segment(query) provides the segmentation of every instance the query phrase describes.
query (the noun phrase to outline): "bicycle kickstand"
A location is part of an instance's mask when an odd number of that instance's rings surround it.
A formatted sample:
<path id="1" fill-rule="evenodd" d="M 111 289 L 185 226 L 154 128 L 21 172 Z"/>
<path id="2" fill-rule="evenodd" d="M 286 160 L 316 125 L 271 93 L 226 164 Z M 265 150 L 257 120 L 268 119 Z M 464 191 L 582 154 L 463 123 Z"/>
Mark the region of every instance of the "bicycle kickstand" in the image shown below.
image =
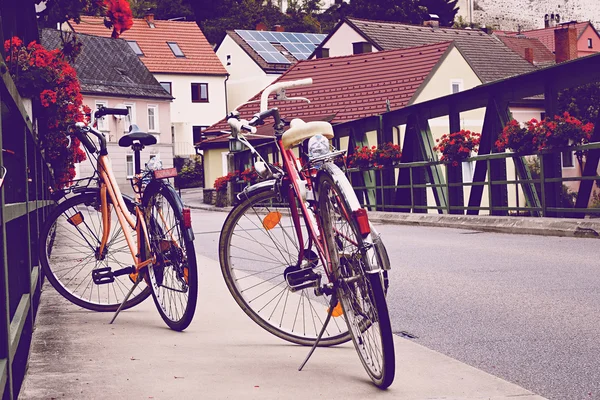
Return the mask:
<path id="1" fill-rule="evenodd" d="M 127 294 L 121 304 L 120 304 L 109 324 L 113 324 L 113 323 L 128 300 L 131 295 L 143 279 L 141 273 L 138 273 L 136 281 L 129 292 Z"/>
<path id="2" fill-rule="evenodd" d="M 299 367 L 298 371 L 302 371 L 303 368 L 306 364 L 314 352 L 318 345 L 331 319 L 332 315 L 334 309 L 337 304 L 337 296 L 336 291 L 334 291 L 331 298 L 328 313 L 322 328 L 315 342 L 304 361 Z"/>

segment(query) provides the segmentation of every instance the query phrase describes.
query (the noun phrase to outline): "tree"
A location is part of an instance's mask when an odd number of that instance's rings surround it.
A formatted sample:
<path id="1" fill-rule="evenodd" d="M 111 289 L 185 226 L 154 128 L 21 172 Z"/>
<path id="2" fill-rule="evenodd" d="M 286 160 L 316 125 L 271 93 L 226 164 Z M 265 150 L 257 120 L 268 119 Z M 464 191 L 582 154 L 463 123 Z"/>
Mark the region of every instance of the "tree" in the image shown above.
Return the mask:
<path id="1" fill-rule="evenodd" d="M 288 31 L 314 32 L 319 31 L 318 23 L 308 11 L 313 7 L 314 0 L 295 2 L 289 14 L 283 14 L 278 7 L 269 2 L 264 2 L 260 0 L 243 0 L 239 1 L 229 0 L 216 1 L 198 0 L 191 3 L 197 22 L 210 43 L 220 43 L 228 30 L 239 29 L 254 29 L 259 22 L 264 22 L 271 30 L 276 25 L 282 25 Z"/>
<path id="2" fill-rule="evenodd" d="M 440 24 L 441 26 L 450 27 L 453 25 L 455 17 L 459 9 L 457 5 L 458 0 L 420 0 L 420 5 L 427 8 L 427 14 L 434 14 L 438 15 Z"/>
<path id="3" fill-rule="evenodd" d="M 188 0 L 129 0 L 134 17 L 139 18 L 143 18 L 150 9 L 152 11 L 156 19 L 164 20 L 183 17 L 187 20 L 195 20 L 194 13 L 190 5 Z"/>
<path id="4" fill-rule="evenodd" d="M 415 24 L 422 24 L 424 18 L 427 13 L 427 9 L 420 4 L 420 0 L 351 0 L 348 7 L 340 7 L 339 9 L 348 14 L 343 16 L 350 16 L 358 18 L 377 20 L 401 22 Z"/>
<path id="5" fill-rule="evenodd" d="M 561 114 L 565 112 L 569 112 L 573 116 L 585 123 L 589 122 L 596 123 L 599 117 L 600 103 L 600 84 L 595 83 L 584 85 L 579 87 L 566 89 L 560 92 L 558 98 L 558 108 Z"/>

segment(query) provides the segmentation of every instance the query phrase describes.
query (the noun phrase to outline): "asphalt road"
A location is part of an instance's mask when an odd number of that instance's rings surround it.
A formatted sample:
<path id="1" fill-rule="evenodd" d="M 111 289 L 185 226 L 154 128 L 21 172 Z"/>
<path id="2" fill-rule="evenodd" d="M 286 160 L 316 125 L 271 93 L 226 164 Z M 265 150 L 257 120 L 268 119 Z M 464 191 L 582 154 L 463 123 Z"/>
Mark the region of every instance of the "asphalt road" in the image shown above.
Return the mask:
<path id="1" fill-rule="evenodd" d="M 587 239 L 482 233 L 455 229 L 378 225 L 393 262 L 392 284 L 388 297 L 394 332 L 412 337 L 418 343 L 552 399 L 600 399 L 600 247 L 597 240 Z M 217 260 L 218 238 L 226 213 L 193 210 L 197 252 Z"/>

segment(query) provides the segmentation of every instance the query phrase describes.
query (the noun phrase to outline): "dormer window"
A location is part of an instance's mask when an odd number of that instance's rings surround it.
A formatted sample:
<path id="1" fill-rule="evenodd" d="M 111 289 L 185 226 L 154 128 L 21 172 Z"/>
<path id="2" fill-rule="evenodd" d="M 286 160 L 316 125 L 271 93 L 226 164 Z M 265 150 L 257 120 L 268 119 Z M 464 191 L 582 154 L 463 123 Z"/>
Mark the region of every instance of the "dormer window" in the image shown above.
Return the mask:
<path id="1" fill-rule="evenodd" d="M 132 40 L 127 40 L 127 42 L 132 49 L 135 53 L 135 54 L 139 56 L 143 56 L 144 54 L 139 46 L 136 41 Z"/>
<path id="2" fill-rule="evenodd" d="M 168 45 L 173 53 L 176 57 L 185 57 L 184 53 L 182 51 L 176 42 L 167 42 Z"/>

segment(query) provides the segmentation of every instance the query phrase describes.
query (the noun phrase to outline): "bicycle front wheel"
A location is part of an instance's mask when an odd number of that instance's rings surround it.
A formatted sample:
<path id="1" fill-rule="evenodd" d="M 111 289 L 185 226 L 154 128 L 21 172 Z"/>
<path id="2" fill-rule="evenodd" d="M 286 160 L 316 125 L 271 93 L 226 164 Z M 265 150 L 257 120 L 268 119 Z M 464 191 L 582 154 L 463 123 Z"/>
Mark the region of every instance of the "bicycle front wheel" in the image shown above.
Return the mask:
<path id="1" fill-rule="evenodd" d="M 191 227 L 186 227 L 183 220 L 182 205 L 173 189 L 166 185 L 161 184 L 152 188 L 147 188 L 144 198 L 144 206 L 149 237 L 151 254 L 156 258 L 155 262 L 148 266 L 148 277 L 154 300 L 161 317 L 170 328 L 177 331 L 181 331 L 188 327 L 194 316 L 197 301 L 198 287 L 197 267 Z"/>
<path id="2" fill-rule="evenodd" d="M 334 271 L 336 291 L 357 352 L 364 367 L 375 385 L 385 390 L 393 381 L 395 372 L 395 360 L 392 331 L 383 285 L 383 275 L 376 271 L 370 272 L 376 257 L 374 248 L 363 240 L 349 205 L 349 198 L 356 195 L 351 189 L 345 190 L 336 183 L 329 174 L 323 173 L 319 179 L 319 206 L 324 234 Z"/>
<path id="3" fill-rule="evenodd" d="M 95 270 L 114 271 L 132 266 L 133 259 L 122 229 L 113 206 L 109 207 L 111 215 L 107 219 L 110 225 L 111 232 L 104 251 L 100 255 L 99 251 L 103 228 L 103 220 L 100 208 L 100 198 L 98 192 L 82 194 L 68 199 L 58 205 L 48 216 L 40 232 L 39 245 L 40 262 L 47 279 L 61 295 L 74 304 L 93 311 L 114 312 L 122 302 L 134 283 L 127 274 L 115 277 L 113 281 L 108 280 L 100 284 L 94 282 L 92 275 Z M 135 306 L 150 296 L 150 289 L 142 282 L 136 289 L 124 306 L 125 309 Z M 125 197 L 125 203 L 130 213 L 134 214 L 135 207 L 132 201 Z M 134 242 L 136 238 L 135 231 L 131 230 Z"/>
<path id="4" fill-rule="evenodd" d="M 290 342 L 303 345 L 313 345 L 324 323 L 329 305 L 330 295 L 315 295 L 313 285 L 297 290 L 292 290 L 286 279 L 287 274 L 309 269 L 327 279 L 323 266 L 315 250 L 310 248 L 305 220 L 299 208 L 300 228 L 305 241 L 304 248 L 300 248 L 298 237 L 287 200 L 280 200 L 275 192 L 268 190 L 250 196 L 233 209 L 225 221 L 219 241 L 219 254 L 222 272 L 228 288 L 238 304 L 253 321 L 272 334 Z M 336 345 L 350 340 L 346 324 L 342 318 L 333 318 L 319 345 L 325 346 Z M 304 260 L 303 264 L 298 261 L 301 250 Z"/>

